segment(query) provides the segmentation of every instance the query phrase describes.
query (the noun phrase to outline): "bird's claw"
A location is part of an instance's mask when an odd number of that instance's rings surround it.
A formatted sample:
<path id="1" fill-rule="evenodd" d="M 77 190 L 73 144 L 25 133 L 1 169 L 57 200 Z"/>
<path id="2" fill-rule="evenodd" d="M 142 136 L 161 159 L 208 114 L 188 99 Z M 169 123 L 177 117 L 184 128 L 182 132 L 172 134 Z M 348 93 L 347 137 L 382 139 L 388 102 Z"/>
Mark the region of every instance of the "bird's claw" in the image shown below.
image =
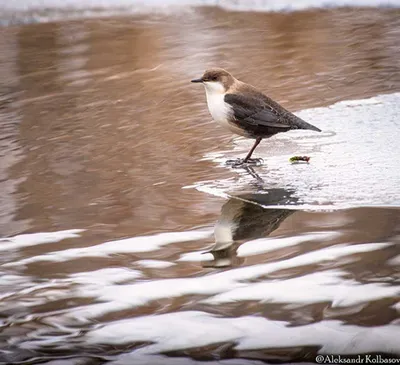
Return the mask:
<path id="1" fill-rule="evenodd" d="M 264 164 L 264 160 L 261 158 L 252 158 L 254 159 L 249 159 L 246 163 L 247 165 L 252 166 L 262 166 L 260 165 Z"/>
<path id="2" fill-rule="evenodd" d="M 237 168 L 249 166 L 261 166 L 264 162 L 265 161 L 261 158 L 256 158 L 248 159 L 246 162 L 245 159 L 239 158 L 237 159 L 231 160 L 227 160 L 226 163 L 226 165 L 230 166 L 233 168 Z"/>

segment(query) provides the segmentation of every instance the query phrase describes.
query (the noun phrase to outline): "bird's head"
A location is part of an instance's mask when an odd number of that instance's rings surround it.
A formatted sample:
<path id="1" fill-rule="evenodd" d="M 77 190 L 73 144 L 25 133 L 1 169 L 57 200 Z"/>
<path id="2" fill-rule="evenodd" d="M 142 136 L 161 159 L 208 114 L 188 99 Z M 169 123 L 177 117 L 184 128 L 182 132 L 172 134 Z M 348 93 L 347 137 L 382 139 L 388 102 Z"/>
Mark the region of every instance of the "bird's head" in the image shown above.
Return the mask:
<path id="1" fill-rule="evenodd" d="M 205 87 L 207 92 L 214 93 L 219 93 L 223 94 L 227 92 L 232 85 L 234 84 L 236 79 L 228 72 L 226 70 L 219 68 L 214 68 L 205 71 L 202 77 L 198 79 L 191 80 L 191 82 L 196 83 L 202 83 Z"/>

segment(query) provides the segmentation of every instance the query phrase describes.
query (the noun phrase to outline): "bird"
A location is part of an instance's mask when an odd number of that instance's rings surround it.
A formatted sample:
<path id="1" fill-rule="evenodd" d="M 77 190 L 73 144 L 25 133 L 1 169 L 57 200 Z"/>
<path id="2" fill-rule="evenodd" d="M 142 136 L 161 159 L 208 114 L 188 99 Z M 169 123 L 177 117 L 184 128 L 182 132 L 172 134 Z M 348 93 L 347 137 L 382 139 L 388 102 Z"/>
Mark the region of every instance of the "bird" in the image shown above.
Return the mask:
<path id="1" fill-rule="evenodd" d="M 221 68 L 213 68 L 205 71 L 202 77 L 191 80 L 192 83 L 202 83 L 205 89 L 208 108 L 213 120 L 223 127 L 238 135 L 255 140 L 254 144 L 244 159 L 230 160 L 226 162 L 234 166 L 239 166 L 256 163 L 260 163 L 260 159 L 252 159 L 251 157 L 254 151 L 261 141 L 278 133 L 285 132 L 295 129 L 301 129 L 321 132 L 321 130 L 298 117 L 270 98 L 253 86 L 240 81 L 227 71 Z"/>

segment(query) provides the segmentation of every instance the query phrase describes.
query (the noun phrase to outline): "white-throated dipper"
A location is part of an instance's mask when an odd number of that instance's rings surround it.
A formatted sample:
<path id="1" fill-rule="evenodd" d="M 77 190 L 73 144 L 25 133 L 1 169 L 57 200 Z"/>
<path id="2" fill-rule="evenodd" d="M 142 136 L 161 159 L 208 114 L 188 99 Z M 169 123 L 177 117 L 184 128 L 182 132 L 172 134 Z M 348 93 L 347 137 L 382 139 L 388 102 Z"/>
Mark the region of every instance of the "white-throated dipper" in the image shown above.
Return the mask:
<path id="1" fill-rule="evenodd" d="M 238 166 L 243 164 L 257 161 L 257 159 L 251 159 L 252 154 L 263 138 L 268 138 L 280 132 L 286 132 L 293 129 L 303 129 L 316 131 L 320 132 L 320 129 L 308 123 L 296 116 L 252 86 L 238 80 L 225 70 L 220 68 L 214 68 L 205 71 L 202 77 L 198 79 L 191 80 L 190 82 L 201 83 L 205 86 L 208 108 L 214 120 L 223 127 L 227 128 L 232 132 L 245 137 L 255 139 L 255 143 L 245 158 L 236 160 L 233 165 Z"/>

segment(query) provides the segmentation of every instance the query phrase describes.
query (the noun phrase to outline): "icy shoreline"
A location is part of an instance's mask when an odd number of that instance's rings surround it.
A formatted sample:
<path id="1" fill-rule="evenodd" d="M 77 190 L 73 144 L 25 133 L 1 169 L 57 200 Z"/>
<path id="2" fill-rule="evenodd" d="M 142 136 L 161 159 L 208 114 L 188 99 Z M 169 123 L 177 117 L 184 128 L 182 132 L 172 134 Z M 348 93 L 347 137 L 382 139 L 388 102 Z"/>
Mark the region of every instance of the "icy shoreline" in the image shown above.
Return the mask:
<path id="1" fill-rule="evenodd" d="M 17 2 L 11 2 L 7 0 L 0 0 L 0 24 L 5 26 L 13 24 L 24 24 L 87 18 L 96 17 L 121 16 L 154 12 L 173 13 L 189 10 L 194 7 L 205 6 L 215 6 L 225 10 L 236 11 L 273 12 L 303 11 L 301 10 L 345 7 L 400 8 L 400 0 L 303 0 L 297 1 L 285 0 L 281 1 L 275 0 L 255 0 L 251 1 L 241 0 L 237 1 L 229 0 L 187 0 L 183 1 L 175 0 L 164 1 L 158 0 L 145 1 L 141 0 L 62 0 L 21 0 Z"/>

